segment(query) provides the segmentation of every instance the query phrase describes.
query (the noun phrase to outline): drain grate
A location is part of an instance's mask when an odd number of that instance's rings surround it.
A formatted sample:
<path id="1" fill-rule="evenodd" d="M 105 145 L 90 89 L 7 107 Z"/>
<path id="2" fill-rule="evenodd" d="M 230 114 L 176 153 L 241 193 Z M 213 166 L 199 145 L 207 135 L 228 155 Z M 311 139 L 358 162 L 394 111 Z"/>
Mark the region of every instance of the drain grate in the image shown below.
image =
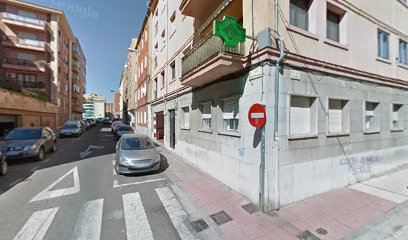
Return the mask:
<path id="1" fill-rule="evenodd" d="M 226 223 L 232 220 L 232 219 L 225 211 L 221 211 L 221 212 L 216 213 L 210 216 L 216 223 L 217 225 L 221 225 Z"/>
<path id="2" fill-rule="evenodd" d="M 297 236 L 299 238 L 297 239 L 304 240 L 320 240 L 320 238 L 319 238 L 313 234 L 309 231 L 305 231 L 303 232 Z"/>
<path id="3" fill-rule="evenodd" d="M 191 223 L 191 224 L 196 233 L 198 233 L 208 228 L 209 227 L 207 223 L 202 219 L 200 219 L 198 220 Z"/>
<path id="4" fill-rule="evenodd" d="M 317 231 L 316 232 L 321 235 L 327 235 L 328 233 L 329 232 L 325 229 L 323 228 L 319 228 L 315 230 Z"/>
<path id="5" fill-rule="evenodd" d="M 260 211 L 260 210 L 255 204 L 251 203 L 250 203 L 248 204 L 247 204 L 241 207 L 245 210 L 245 211 L 251 215 L 255 213 Z"/>

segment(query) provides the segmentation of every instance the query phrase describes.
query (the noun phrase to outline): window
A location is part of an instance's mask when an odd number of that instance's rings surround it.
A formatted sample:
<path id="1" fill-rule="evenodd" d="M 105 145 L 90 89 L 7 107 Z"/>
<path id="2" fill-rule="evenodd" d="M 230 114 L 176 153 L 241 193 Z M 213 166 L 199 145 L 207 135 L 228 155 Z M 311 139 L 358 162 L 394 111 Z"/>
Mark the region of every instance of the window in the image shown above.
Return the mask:
<path id="1" fill-rule="evenodd" d="M 317 110 L 315 102 L 317 101 L 315 97 L 291 96 L 290 111 L 290 136 L 317 134 Z"/>
<path id="2" fill-rule="evenodd" d="M 380 30 L 378 30 L 377 40 L 378 46 L 378 57 L 385 59 L 389 59 L 389 34 Z"/>
<path id="3" fill-rule="evenodd" d="M 175 61 L 174 61 L 170 64 L 171 74 L 171 78 L 173 81 L 176 77 L 176 72 Z"/>
<path id="4" fill-rule="evenodd" d="M 328 121 L 328 128 L 329 134 L 338 133 L 348 133 L 349 131 L 349 112 L 347 106 L 348 101 L 346 100 L 329 99 Z"/>
<path id="5" fill-rule="evenodd" d="M 182 110 L 182 128 L 187 129 L 189 129 L 189 125 L 190 117 L 189 107 L 183 107 Z"/>
<path id="6" fill-rule="evenodd" d="M 212 106 L 211 102 L 208 102 L 203 104 L 202 103 L 201 108 L 202 121 L 201 125 L 202 129 L 209 130 L 211 129 L 212 121 Z"/>
<path id="7" fill-rule="evenodd" d="M 175 22 L 176 16 L 176 11 L 174 11 L 170 18 L 170 37 L 176 30 L 176 26 Z"/>
<path id="8" fill-rule="evenodd" d="M 369 132 L 375 132 L 380 130 L 380 125 L 378 113 L 378 107 L 379 103 L 373 102 L 366 102 L 365 105 L 365 130 Z"/>
<path id="9" fill-rule="evenodd" d="M 340 21 L 341 17 L 337 14 L 329 10 L 327 10 L 327 38 L 334 41 L 339 42 L 340 42 Z"/>
<path id="10" fill-rule="evenodd" d="M 154 99 L 158 98 L 157 97 L 158 85 L 158 81 L 156 77 L 154 80 L 154 87 L 155 85 L 153 96 L 154 94 Z"/>
<path id="11" fill-rule="evenodd" d="M 143 123 L 146 124 L 147 122 L 147 116 L 146 112 L 143 113 L 144 115 Z"/>
<path id="12" fill-rule="evenodd" d="M 307 31 L 309 30 L 309 9 L 310 5 L 309 0 L 290 0 L 290 24 L 303 29 Z"/>
<path id="13" fill-rule="evenodd" d="M 399 130 L 403 129 L 403 122 L 400 118 L 400 113 L 403 105 L 401 104 L 392 104 L 392 114 L 391 119 L 392 123 L 392 130 Z"/>
<path id="14" fill-rule="evenodd" d="M 223 122 L 224 130 L 231 131 L 238 131 L 239 129 L 239 98 L 237 97 L 235 98 L 227 99 L 223 101 Z"/>
<path id="15" fill-rule="evenodd" d="M 400 40 L 399 43 L 399 63 L 404 65 L 408 65 L 408 53 L 407 42 Z"/>
<path id="16" fill-rule="evenodd" d="M 165 71 L 162 71 L 161 74 L 162 83 L 162 87 L 166 86 L 165 85 Z"/>

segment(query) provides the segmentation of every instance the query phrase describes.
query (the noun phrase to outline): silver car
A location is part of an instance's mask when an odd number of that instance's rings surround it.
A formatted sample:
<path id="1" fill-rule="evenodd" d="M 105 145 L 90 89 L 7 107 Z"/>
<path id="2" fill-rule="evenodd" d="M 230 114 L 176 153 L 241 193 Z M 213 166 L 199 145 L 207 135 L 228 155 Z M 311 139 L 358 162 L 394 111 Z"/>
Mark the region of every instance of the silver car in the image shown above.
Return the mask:
<path id="1" fill-rule="evenodd" d="M 117 124 L 115 127 L 115 133 L 116 139 L 120 139 L 121 136 L 126 134 L 130 134 L 134 133 L 134 132 L 133 128 L 128 125 L 124 124 Z"/>
<path id="2" fill-rule="evenodd" d="M 79 137 L 83 132 L 84 131 L 80 122 L 78 121 L 68 121 L 64 123 L 63 127 L 60 131 L 60 138 L 74 136 Z"/>
<path id="3" fill-rule="evenodd" d="M 43 128 L 17 128 L 12 130 L 0 143 L 0 148 L 7 159 L 9 161 L 16 158 L 29 158 L 33 157 L 37 160 L 42 161 L 46 152 L 56 152 L 56 137 L 52 130 L 47 127 Z"/>
<path id="4" fill-rule="evenodd" d="M 157 151 L 156 146 L 149 137 L 145 135 L 135 134 L 126 134 L 121 137 L 116 146 L 116 160 L 115 169 L 118 174 L 126 174 L 143 173 L 155 171 L 160 169 L 161 161 L 161 154 Z"/>

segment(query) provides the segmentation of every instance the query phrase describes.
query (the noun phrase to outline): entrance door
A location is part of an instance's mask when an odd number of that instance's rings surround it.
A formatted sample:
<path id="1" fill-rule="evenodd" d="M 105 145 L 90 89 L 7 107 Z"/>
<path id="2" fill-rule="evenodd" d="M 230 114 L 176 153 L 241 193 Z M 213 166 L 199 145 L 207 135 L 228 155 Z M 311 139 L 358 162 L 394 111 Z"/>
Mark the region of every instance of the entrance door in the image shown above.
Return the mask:
<path id="1" fill-rule="evenodd" d="M 17 116 L 13 115 L 0 115 L 0 137 L 2 137 L 8 132 L 13 129 L 17 127 Z"/>
<path id="2" fill-rule="evenodd" d="M 170 115 L 170 147 L 174 149 L 175 149 L 176 140 L 175 131 L 175 110 L 171 110 L 169 111 Z"/>

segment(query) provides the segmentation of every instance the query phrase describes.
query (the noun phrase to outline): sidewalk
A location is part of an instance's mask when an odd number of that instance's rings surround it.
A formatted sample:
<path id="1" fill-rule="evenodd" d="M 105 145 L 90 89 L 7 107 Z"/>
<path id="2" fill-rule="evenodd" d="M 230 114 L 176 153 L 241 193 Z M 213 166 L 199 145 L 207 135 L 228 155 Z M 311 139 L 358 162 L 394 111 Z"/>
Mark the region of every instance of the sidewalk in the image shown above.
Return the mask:
<path id="1" fill-rule="evenodd" d="M 394 197 L 382 197 L 387 194 L 373 194 L 368 190 L 363 191 L 348 187 L 324 193 L 282 208 L 280 211 L 263 214 L 244 197 L 230 189 L 226 186 L 188 163 L 169 150 L 163 149 L 159 151 L 168 159 L 169 167 L 165 172 L 172 180 L 179 187 L 189 196 L 194 203 L 210 216 L 221 212 L 215 219 L 220 223 L 219 227 L 228 239 L 240 239 L 244 240 L 257 239 L 267 240 L 271 239 L 282 240 L 290 240 L 309 239 L 313 240 L 324 239 L 330 240 L 341 239 L 374 220 L 383 216 L 398 204 L 403 199 Z M 248 211 L 244 210 L 244 205 Z"/>

